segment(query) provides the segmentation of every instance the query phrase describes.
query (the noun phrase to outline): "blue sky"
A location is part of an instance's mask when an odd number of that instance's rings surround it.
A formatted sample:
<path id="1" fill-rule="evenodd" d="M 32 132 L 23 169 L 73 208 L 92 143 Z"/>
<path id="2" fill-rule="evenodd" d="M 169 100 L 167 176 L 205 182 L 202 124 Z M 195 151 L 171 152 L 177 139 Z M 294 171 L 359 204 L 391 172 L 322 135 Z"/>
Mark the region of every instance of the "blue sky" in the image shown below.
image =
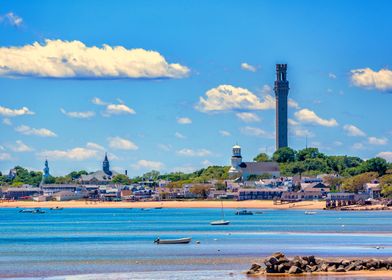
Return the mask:
<path id="1" fill-rule="evenodd" d="M 392 84 L 391 58 L 392 38 L 389 28 L 392 24 L 390 1 L 192 1 L 100 1 L 98 6 L 95 1 L 1 1 L 0 13 L 0 170 L 5 171 L 16 165 L 42 170 L 44 158 L 48 158 L 52 174 L 61 175 L 77 169 L 100 170 L 104 152 L 108 151 L 113 169 L 137 175 L 156 168 L 165 173 L 178 170 L 187 172 L 210 165 L 229 165 L 232 144 L 242 145 L 244 160 L 250 160 L 260 152 L 272 153 L 274 149 L 275 115 L 272 90 L 276 63 L 287 63 L 290 84 L 289 131 L 289 145 L 295 149 L 304 148 L 306 142 L 329 154 L 344 154 L 370 158 L 378 155 L 392 161 L 392 128 L 391 124 Z"/>

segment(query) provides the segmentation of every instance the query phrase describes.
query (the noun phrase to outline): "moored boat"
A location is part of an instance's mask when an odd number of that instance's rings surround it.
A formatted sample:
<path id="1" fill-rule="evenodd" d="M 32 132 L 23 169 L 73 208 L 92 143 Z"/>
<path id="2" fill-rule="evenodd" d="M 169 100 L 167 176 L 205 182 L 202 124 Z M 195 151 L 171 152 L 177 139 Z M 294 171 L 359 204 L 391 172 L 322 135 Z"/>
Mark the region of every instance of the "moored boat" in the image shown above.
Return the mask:
<path id="1" fill-rule="evenodd" d="M 305 215 L 314 215 L 318 213 L 315 211 L 305 211 Z"/>
<path id="2" fill-rule="evenodd" d="M 161 244 L 187 244 L 191 242 L 191 238 L 190 237 L 186 238 L 172 239 L 161 239 L 158 237 L 155 241 L 154 239 L 154 243 Z"/>
<path id="3" fill-rule="evenodd" d="M 234 214 L 239 215 L 253 215 L 253 212 L 245 209 L 243 210 L 239 210 Z"/>
<path id="4" fill-rule="evenodd" d="M 230 223 L 230 221 L 222 220 L 216 220 L 218 221 L 214 221 L 210 222 L 210 225 L 229 225 Z"/>

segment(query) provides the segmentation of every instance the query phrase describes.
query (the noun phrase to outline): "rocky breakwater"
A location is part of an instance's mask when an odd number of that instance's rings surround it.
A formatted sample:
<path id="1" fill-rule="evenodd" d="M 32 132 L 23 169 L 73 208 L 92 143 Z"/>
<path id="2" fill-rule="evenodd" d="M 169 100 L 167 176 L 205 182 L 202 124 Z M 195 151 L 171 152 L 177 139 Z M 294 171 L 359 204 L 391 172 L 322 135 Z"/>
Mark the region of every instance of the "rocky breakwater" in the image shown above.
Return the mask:
<path id="1" fill-rule="evenodd" d="M 290 274 L 313 273 L 321 273 L 338 272 L 343 273 L 353 271 L 361 271 L 392 270 L 392 258 L 384 259 L 329 259 L 317 258 L 313 256 L 297 256 L 290 259 L 285 257 L 283 253 L 278 252 L 267 258 L 260 264 L 256 263 L 252 264 L 251 268 L 247 271 L 247 275 L 273 274 Z"/>

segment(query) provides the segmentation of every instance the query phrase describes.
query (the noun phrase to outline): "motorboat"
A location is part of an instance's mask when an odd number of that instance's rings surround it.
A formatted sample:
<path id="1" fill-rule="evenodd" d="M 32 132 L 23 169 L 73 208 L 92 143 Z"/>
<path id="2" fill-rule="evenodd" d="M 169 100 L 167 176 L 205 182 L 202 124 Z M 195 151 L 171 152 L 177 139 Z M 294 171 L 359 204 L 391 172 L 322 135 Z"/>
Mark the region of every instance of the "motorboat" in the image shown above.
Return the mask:
<path id="1" fill-rule="evenodd" d="M 239 210 L 234 214 L 239 215 L 251 215 L 255 214 L 251 211 L 245 209 L 243 210 Z"/>
<path id="2" fill-rule="evenodd" d="M 305 211 L 305 215 L 314 215 L 318 213 L 314 211 Z"/>
<path id="3" fill-rule="evenodd" d="M 161 244 L 187 244 L 191 242 L 191 238 L 190 237 L 186 238 L 172 239 L 161 239 L 158 237 L 155 241 L 154 239 L 154 243 Z"/>
<path id="4" fill-rule="evenodd" d="M 63 210 L 63 208 L 58 206 L 50 208 L 50 210 Z"/>

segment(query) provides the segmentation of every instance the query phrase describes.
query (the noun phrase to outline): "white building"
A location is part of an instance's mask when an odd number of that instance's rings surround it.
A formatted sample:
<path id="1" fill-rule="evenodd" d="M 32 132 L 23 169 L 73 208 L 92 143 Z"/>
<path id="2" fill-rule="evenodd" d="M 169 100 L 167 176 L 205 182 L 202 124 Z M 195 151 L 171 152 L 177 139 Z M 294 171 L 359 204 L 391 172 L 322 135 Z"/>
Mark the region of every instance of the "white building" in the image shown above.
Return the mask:
<path id="1" fill-rule="evenodd" d="M 238 144 L 232 147 L 231 166 L 229 170 L 229 176 L 232 178 L 242 178 L 242 180 L 246 180 L 252 175 L 258 176 L 268 174 L 272 177 L 280 177 L 280 171 L 279 166 L 277 162 L 243 162 L 241 154 L 241 148 Z"/>

